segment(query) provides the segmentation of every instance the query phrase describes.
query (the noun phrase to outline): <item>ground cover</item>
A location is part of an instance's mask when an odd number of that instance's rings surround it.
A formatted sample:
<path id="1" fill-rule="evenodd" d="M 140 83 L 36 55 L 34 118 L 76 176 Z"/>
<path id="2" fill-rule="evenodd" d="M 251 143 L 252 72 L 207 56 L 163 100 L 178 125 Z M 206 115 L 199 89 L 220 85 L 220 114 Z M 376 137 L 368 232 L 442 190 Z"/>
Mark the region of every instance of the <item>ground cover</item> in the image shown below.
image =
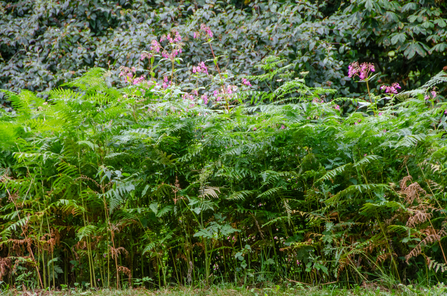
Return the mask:
<path id="1" fill-rule="evenodd" d="M 303 295 L 310 296 L 317 296 L 319 295 L 328 296 L 417 296 L 421 295 L 438 296 L 445 295 L 447 288 L 442 284 L 428 288 L 424 287 L 400 286 L 392 289 L 383 287 L 376 286 L 372 284 L 367 287 L 357 287 L 349 289 L 329 285 L 325 287 L 290 287 L 288 288 L 277 286 L 262 289 L 250 287 L 240 287 L 228 285 L 214 286 L 198 289 L 199 288 L 177 287 L 166 288 L 156 291 L 143 289 L 119 290 L 79 291 L 72 289 L 69 291 L 56 291 L 48 292 L 36 291 L 24 293 L 16 291 L 5 292 L 1 295 L 32 295 L 41 296 L 45 295 L 66 296 L 88 295 L 97 296 L 104 296 L 108 295 L 113 296 L 141 296 L 145 295 L 152 296 L 187 296 L 191 295 L 206 296 L 210 295 L 217 296 L 290 296 L 294 295 L 299 296 Z"/>

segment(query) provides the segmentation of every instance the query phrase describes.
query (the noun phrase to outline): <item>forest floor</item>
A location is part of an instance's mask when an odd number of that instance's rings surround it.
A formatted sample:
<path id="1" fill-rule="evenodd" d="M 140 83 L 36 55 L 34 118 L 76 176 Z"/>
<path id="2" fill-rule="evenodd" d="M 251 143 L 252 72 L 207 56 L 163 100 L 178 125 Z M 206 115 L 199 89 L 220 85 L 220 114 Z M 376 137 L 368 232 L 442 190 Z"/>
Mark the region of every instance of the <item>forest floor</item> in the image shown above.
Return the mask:
<path id="1" fill-rule="evenodd" d="M 366 296 L 381 295 L 386 296 L 391 295 L 414 296 L 412 295 L 436 296 L 447 295 L 447 287 L 443 284 L 438 284 L 440 285 L 428 288 L 399 285 L 395 288 L 376 287 L 372 286 L 368 287 L 356 287 L 351 289 L 339 288 L 335 286 L 331 287 L 301 287 L 287 288 L 276 286 L 262 289 L 247 287 L 223 286 L 214 286 L 207 288 L 175 287 L 158 290 L 149 290 L 141 288 L 137 289 L 109 290 L 110 289 L 96 290 L 85 290 L 69 289 L 66 291 L 21 291 L 15 290 L 3 291 L 2 295 L 10 295 L 41 296 L 46 295 L 63 296 L 67 295 L 74 296 L 80 295 L 105 296 L 141 296 L 145 295 L 154 296 L 184 296 L 191 295 L 206 296 L 210 295 L 223 296 L 281 296 L 302 295 L 310 296 L 325 295 L 332 296 L 357 295 Z"/>

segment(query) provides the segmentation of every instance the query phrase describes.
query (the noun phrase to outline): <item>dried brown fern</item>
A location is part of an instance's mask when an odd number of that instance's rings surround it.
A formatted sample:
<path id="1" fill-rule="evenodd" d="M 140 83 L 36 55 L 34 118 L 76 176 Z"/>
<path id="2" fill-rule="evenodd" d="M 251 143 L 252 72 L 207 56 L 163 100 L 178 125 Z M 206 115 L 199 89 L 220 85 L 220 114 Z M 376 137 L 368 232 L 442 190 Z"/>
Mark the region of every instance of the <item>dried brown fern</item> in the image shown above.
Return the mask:
<path id="1" fill-rule="evenodd" d="M 424 223 L 430 219 L 433 215 L 432 213 L 428 213 L 424 211 L 418 210 L 413 211 L 414 214 L 408 218 L 408 220 L 406 224 L 406 226 L 414 228 L 417 225 Z"/>
<path id="2" fill-rule="evenodd" d="M 412 181 L 412 176 L 406 176 L 399 182 L 401 190 L 400 193 L 406 197 L 404 199 L 407 204 L 412 205 L 415 200 L 419 203 L 421 203 L 420 195 L 421 193 L 425 195 L 427 194 L 425 190 L 416 182 L 414 182 L 407 186 L 408 181 Z"/>

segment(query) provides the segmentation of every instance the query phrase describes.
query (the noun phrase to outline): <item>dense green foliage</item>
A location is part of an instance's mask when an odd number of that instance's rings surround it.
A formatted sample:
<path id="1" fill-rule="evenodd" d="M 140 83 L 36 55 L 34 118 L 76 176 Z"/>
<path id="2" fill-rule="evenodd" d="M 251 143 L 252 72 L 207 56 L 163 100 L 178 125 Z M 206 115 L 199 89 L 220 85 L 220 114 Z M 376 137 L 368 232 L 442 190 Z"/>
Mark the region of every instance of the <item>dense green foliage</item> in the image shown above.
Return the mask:
<path id="1" fill-rule="evenodd" d="M 83 282 L 91 286 L 151 285 L 160 286 L 173 282 L 184 284 L 199 282 L 230 281 L 249 283 L 283 280 L 317 283 L 336 281 L 349 284 L 379 279 L 388 283 L 431 282 L 442 279 L 447 262 L 444 254 L 446 233 L 445 226 L 446 147 L 444 138 L 447 108 L 444 100 L 446 73 L 441 72 L 417 90 L 382 98 L 371 91 L 369 101 L 339 97 L 327 103 L 318 98 L 334 91 L 306 86 L 303 79 L 290 79 L 286 64 L 276 57 L 267 57 L 259 66 L 263 74 L 251 77 L 251 81 L 268 84 L 280 74 L 284 83 L 270 92 L 253 91 L 246 80 L 237 88 L 229 84 L 228 71 L 218 72 L 221 91 L 207 102 L 198 93 L 181 91 L 185 84 L 170 83 L 162 86 L 124 71 L 130 86 L 120 89 L 106 86 L 107 72 L 96 67 L 81 78 L 49 92 L 47 101 L 29 91 L 5 92 L 17 112 L 3 112 L 0 118 L 1 156 L 1 276 L 6 284 L 49 287 Z M 208 93 L 210 85 L 197 83 L 197 91 Z M 355 112 L 348 111 L 352 104 L 361 107 Z M 191 79 L 200 80 L 203 73 L 195 73 Z"/>
<path id="2" fill-rule="evenodd" d="M 83 286 L 98 287 L 147 286 L 160 287 L 173 283 L 184 284 L 230 282 L 259 285 L 269 282 L 287 281 L 313 284 L 335 282 L 347 286 L 377 281 L 390 285 L 415 282 L 429 285 L 445 279 L 447 223 L 446 217 L 447 151 L 445 138 L 447 73 L 441 70 L 445 60 L 444 1 L 428 2 L 366 0 L 340 4 L 335 10 L 311 1 L 235 2 L 228 6 L 212 1 L 204 3 L 180 2 L 172 6 L 142 2 L 123 3 L 74 1 L 70 2 L 35 1 L 3 6 L 2 24 L 22 18 L 24 25 L 32 19 L 36 26 L 31 33 L 16 28 L 16 33 L 0 35 L 3 60 L 3 98 L 11 103 L 14 113 L 0 108 L 0 284 L 18 288 Z M 36 49 L 36 55 L 20 48 L 28 37 L 18 38 L 18 33 L 37 37 L 25 47 Z M 23 53 L 29 60 L 17 68 Z M 81 72 L 83 76 L 61 84 Z M 21 42 L 3 41 L 10 37 Z"/>
<path id="3" fill-rule="evenodd" d="M 188 79 L 187 67 L 210 58 L 201 43 L 193 41 L 193 33 L 201 23 L 208 23 L 219 42 L 215 49 L 216 56 L 221 56 L 221 68 L 229 69 L 234 75 L 257 74 L 253 68 L 264 56 L 281 54 L 297 71 L 310 71 L 306 81 L 313 86 L 331 86 L 342 90 L 344 94 L 359 92 L 359 85 L 345 78 L 343 67 L 355 60 L 367 61 L 375 63 L 383 81 L 388 83 L 397 81 L 408 89 L 416 87 L 447 65 L 447 2 L 440 0 L 412 1 L 362 0 L 348 2 L 336 0 L 328 1 L 276 1 L 272 0 L 194 1 L 88 1 L 84 0 L 68 1 L 40 0 L 36 1 L 0 1 L 0 89 L 41 91 L 48 90 L 83 74 L 91 67 L 107 68 L 117 74 L 121 66 L 136 66 L 142 50 L 148 50 L 151 41 L 175 28 L 184 38 L 186 52 L 182 57 L 185 61 L 178 74 L 185 83 Z M 169 68 L 160 67 L 157 74 L 160 78 Z M 109 81 L 113 84 L 120 83 L 114 75 Z M 0 105 L 6 104 L 5 98 L 0 97 Z"/>

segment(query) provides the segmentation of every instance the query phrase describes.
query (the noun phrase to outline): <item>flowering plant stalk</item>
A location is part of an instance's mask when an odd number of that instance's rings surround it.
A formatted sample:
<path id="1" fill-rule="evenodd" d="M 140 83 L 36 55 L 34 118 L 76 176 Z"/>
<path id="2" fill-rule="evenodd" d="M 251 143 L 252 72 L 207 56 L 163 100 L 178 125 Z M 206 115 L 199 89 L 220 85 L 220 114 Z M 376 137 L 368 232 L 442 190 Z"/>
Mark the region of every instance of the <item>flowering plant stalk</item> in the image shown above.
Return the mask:
<path id="1" fill-rule="evenodd" d="M 371 94 L 369 84 L 369 80 L 373 77 L 369 75 L 372 73 L 370 72 L 375 72 L 375 69 L 374 64 L 370 63 L 364 63 L 360 64 L 357 62 L 353 62 L 353 63 L 349 65 L 348 77 L 352 78 L 358 76 L 361 82 L 365 82 L 367 87 L 368 95 L 371 102 Z"/>

